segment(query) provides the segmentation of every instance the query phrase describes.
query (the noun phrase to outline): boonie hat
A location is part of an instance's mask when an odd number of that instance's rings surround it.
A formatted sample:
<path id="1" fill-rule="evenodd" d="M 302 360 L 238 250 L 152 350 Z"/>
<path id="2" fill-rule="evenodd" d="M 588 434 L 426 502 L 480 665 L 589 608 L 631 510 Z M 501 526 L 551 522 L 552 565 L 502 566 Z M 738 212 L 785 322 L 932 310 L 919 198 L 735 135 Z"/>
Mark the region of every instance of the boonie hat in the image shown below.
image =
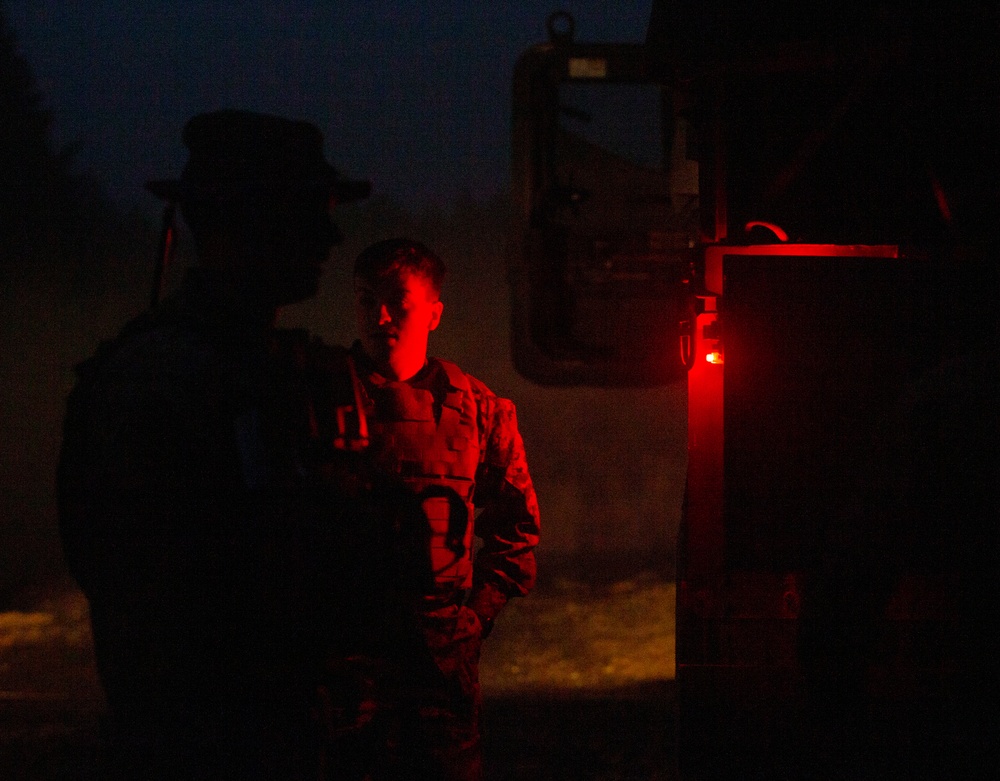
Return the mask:
<path id="1" fill-rule="evenodd" d="M 318 187 L 327 189 L 339 202 L 344 203 L 369 197 L 370 182 L 343 179 L 324 157 L 322 134 L 316 126 L 308 122 L 288 119 L 272 115 L 238 110 L 224 110 L 197 115 L 189 120 L 184 129 L 182 138 L 189 151 L 189 158 L 179 179 L 148 181 L 146 189 L 167 201 L 182 201 L 197 197 L 213 197 L 276 188 Z"/>

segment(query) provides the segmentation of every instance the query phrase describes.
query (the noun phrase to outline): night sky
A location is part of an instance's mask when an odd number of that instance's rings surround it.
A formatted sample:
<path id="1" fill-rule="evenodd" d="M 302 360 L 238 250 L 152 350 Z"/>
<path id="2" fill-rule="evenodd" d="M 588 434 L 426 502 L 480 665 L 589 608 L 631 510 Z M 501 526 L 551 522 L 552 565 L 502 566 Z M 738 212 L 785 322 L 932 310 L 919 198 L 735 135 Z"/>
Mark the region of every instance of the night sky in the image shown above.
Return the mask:
<path id="1" fill-rule="evenodd" d="M 347 174 L 372 180 L 375 193 L 389 197 L 409 208 L 447 204 L 464 191 L 484 199 L 503 189 L 508 180 L 510 79 L 516 59 L 528 46 L 546 40 L 545 19 L 555 9 L 574 14 L 577 40 L 643 40 L 652 0 L 554 2 L 550 0 L 508 2 L 355 0 L 333 3 L 310 0 L 166 0 L 154 3 L 95 0 L 82 3 L 65 0 L 11 1 L 3 7 L 53 116 L 56 146 L 76 145 L 78 168 L 94 172 L 118 203 L 150 210 L 156 202 L 141 189 L 144 180 L 178 175 L 186 155 L 179 138 L 182 124 L 195 113 L 229 107 L 263 111 L 315 121 L 325 133 L 329 158 Z"/>

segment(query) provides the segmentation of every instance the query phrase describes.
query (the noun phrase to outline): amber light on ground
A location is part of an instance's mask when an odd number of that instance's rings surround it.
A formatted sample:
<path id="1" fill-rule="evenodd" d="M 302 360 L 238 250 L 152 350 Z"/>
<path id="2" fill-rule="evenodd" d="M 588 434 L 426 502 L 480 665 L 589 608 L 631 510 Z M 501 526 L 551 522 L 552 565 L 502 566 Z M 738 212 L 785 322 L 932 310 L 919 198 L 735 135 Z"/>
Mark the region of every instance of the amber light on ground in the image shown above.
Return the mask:
<path id="1" fill-rule="evenodd" d="M 484 696 L 498 696 L 561 691 L 608 693 L 675 678 L 675 584 L 652 578 L 640 577 L 601 587 L 566 581 L 509 603 L 484 647 L 481 673 Z"/>
<path id="2" fill-rule="evenodd" d="M 641 576 L 607 585 L 596 586 L 564 580 L 509 604 L 483 648 L 482 667 L 483 692 L 487 696 L 505 696 L 543 692 L 606 693 L 675 678 L 674 633 L 675 584 Z M 0 613 L 0 701 L 46 698 L 94 701 L 101 700 L 94 667 L 86 599 L 76 590 L 42 601 L 30 611 Z"/>

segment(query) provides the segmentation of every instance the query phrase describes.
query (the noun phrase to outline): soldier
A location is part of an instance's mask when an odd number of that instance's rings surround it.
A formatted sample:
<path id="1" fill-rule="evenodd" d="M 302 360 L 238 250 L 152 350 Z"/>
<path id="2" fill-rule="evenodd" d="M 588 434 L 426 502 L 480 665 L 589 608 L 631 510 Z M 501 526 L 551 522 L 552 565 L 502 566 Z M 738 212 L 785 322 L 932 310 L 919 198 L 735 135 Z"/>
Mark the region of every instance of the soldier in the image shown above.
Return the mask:
<path id="1" fill-rule="evenodd" d="M 310 123 L 239 111 L 222 111 L 193 117 L 183 131 L 190 156 L 179 180 L 148 183 L 154 194 L 177 203 L 194 239 L 198 260 L 178 291 L 133 321 L 78 368 L 78 381 L 69 399 L 57 481 L 61 531 L 68 565 L 89 600 L 97 664 L 108 705 L 102 777 L 157 779 L 310 777 L 308 736 L 315 734 L 308 719 L 304 649 L 309 649 L 309 578 L 311 531 L 337 506 L 315 489 L 315 444 L 336 434 L 317 429 L 315 407 L 330 401 L 331 354 L 303 333 L 275 328 L 277 309 L 315 294 L 330 249 L 341 238 L 330 216 L 331 205 L 367 196 L 368 183 L 343 180 L 324 158 L 322 134 Z"/>
<path id="2" fill-rule="evenodd" d="M 439 325 L 443 308 L 439 293 L 446 267 L 426 246 L 404 239 L 379 242 L 361 253 L 355 264 L 355 303 L 360 338 L 350 350 L 361 381 L 370 442 L 365 458 L 377 474 L 398 480 L 406 488 L 388 520 L 395 546 L 389 557 L 395 564 L 383 613 L 360 626 L 329 663 L 326 714 L 331 737 L 328 778 L 469 781 L 481 778 L 479 660 L 481 644 L 509 597 L 526 595 L 534 585 L 539 512 L 512 403 L 449 361 L 427 356 L 429 333 Z M 473 535 L 483 540 L 474 556 Z M 418 513 L 406 503 L 405 496 L 416 502 Z"/>

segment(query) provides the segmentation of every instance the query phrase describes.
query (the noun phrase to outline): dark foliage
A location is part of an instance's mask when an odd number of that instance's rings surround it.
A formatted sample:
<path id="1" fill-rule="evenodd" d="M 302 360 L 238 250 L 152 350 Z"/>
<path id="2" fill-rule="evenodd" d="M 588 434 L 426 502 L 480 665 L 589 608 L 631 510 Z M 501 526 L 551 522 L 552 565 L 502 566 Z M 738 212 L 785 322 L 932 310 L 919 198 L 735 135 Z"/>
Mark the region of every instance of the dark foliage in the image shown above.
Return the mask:
<path id="1" fill-rule="evenodd" d="M 156 231 L 138 216 L 119 213 L 92 176 L 74 171 L 73 149 L 54 150 L 51 138 L 53 117 L 0 7 L 0 406 L 4 411 L 0 426 L 4 446 L 0 459 L 0 571 L 0 599 L 31 581 L 56 575 L 62 566 L 56 542 L 51 486 L 65 396 L 72 380 L 71 367 L 145 301 Z"/>
<path id="2" fill-rule="evenodd" d="M 45 221 L 45 195 L 57 160 L 50 151 L 48 138 L 51 116 L 42 108 L 42 97 L 38 91 L 27 63 L 18 51 L 15 40 L 0 10 L 0 132 L 0 262 L 5 270 L 12 261 L 14 254 L 37 236 L 40 228 Z"/>

